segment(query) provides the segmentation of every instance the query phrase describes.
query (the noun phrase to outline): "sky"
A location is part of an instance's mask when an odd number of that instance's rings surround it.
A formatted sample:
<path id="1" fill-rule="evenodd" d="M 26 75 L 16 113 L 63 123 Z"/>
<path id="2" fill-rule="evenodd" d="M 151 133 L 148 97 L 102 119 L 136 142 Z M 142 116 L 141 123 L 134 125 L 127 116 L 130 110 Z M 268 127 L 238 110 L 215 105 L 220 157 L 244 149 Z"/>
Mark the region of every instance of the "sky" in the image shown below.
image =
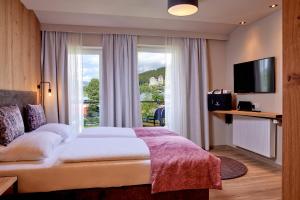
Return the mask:
<path id="1" fill-rule="evenodd" d="M 99 79 L 99 55 L 83 55 L 82 59 L 83 69 L 83 82 L 89 82 L 92 78 L 96 78 Z"/>
<path id="2" fill-rule="evenodd" d="M 140 73 L 151 70 L 163 67 L 165 67 L 166 61 L 165 63 L 166 57 L 164 53 L 140 52 L 138 52 L 138 73 Z"/>
<path id="3" fill-rule="evenodd" d="M 165 67 L 165 63 L 166 58 L 164 53 L 143 52 L 138 52 L 138 73 L 140 73 L 151 70 L 163 67 Z M 89 82 L 92 78 L 98 78 L 99 80 L 99 63 L 103 64 L 101 63 L 103 62 L 99 60 L 99 55 L 83 55 L 83 60 L 82 58 L 83 66 L 83 82 L 85 83 Z"/>

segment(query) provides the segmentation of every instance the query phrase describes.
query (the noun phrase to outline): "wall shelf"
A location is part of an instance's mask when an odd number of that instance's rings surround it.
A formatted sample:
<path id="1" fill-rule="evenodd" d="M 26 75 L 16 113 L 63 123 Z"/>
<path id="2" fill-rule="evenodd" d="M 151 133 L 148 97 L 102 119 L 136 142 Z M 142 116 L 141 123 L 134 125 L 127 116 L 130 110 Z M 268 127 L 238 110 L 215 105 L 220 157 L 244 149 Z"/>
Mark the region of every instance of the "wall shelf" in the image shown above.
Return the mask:
<path id="1" fill-rule="evenodd" d="M 267 118 L 272 119 L 276 119 L 281 121 L 282 119 L 282 114 L 270 112 L 258 112 L 248 111 L 230 110 L 215 110 L 217 111 L 212 111 L 212 113 L 217 114 L 221 114 L 225 115 L 225 119 L 226 123 L 232 123 L 232 115 L 247 116 L 252 117 Z"/>

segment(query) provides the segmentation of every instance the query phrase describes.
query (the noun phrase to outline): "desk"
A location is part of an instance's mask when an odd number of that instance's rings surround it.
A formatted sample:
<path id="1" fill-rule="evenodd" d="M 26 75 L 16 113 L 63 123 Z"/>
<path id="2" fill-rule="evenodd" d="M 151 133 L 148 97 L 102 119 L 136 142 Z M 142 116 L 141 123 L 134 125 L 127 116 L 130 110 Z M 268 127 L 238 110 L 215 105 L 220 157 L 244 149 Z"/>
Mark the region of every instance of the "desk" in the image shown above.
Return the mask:
<path id="1" fill-rule="evenodd" d="M 225 115 L 225 119 L 226 123 L 232 123 L 232 115 L 237 115 L 244 116 L 255 117 L 264 118 L 275 119 L 281 121 L 282 119 L 282 114 L 270 112 L 256 112 L 248 111 L 230 110 L 215 110 L 217 111 L 212 111 L 212 113 L 217 114 L 223 114 Z"/>

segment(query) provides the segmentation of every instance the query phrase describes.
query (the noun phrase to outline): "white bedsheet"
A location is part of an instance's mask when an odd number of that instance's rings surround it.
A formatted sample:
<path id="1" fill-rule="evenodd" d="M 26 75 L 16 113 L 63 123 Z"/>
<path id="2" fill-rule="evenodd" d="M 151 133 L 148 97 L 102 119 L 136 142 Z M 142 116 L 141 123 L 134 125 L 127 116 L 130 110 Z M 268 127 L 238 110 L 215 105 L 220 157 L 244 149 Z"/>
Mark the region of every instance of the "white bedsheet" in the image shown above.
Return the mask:
<path id="1" fill-rule="evenodd" d="M 59 156 L 59 160 L 66 162 L 75 162 L 98 161 L 109 161 L 132 160 L 144 160 L 150 158 L 150 154 L 149 150 L 147 146 L 143 140 L 138 138 L 78 138 L 72 142 L 65 145 L 64 150 Z"/>
<path id="2" fill-rule="evenodd" d="M 150 159 L 134 160 L 126 160 L 102 161 L 67 163 L 63 163 L 59 158 L 65 150 L 68 144 L 64 144 L 56 150 L 54 154 L 51 157 L 39 162 L 0 162 L 0 176 L 18 176 L 18 188 L 20 193 L 37 192 L 46 192 L 59 190 L 78 189 L 88 188 L 115 187 L 145 184 L 150 184 Z M 78 142 L 81 138 L 77 138 L 73 142 Z"/>
<path id="3" fill-rule="evenodd" d="M 137 137 L 133 129 L 132 128 L 128 128 L 110 127 L 94 127 L 90 128 L 85 128 L 79 135 L 78 133 L 78 137 L 90 138 L 101 137 Z"/>

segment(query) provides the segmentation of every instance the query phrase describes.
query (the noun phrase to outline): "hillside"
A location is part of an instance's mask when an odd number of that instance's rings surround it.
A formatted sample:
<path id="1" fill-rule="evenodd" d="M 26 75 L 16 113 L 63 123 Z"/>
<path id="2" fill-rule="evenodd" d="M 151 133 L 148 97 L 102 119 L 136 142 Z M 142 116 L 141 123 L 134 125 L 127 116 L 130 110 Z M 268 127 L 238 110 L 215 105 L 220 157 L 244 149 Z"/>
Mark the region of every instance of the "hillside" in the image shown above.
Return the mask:
<path id="1" fill-rule="evenodd" d="M 139 83 L 140 85 L 145 83 L 149 83 L 149 79 L 152 77 L 158 78 L 161 74 L 164 78 L 165 76 L 165 67 L 161 67 L 163 68 L 157 68 L 159 69 L 147 71 L 139 74 Z"/>

